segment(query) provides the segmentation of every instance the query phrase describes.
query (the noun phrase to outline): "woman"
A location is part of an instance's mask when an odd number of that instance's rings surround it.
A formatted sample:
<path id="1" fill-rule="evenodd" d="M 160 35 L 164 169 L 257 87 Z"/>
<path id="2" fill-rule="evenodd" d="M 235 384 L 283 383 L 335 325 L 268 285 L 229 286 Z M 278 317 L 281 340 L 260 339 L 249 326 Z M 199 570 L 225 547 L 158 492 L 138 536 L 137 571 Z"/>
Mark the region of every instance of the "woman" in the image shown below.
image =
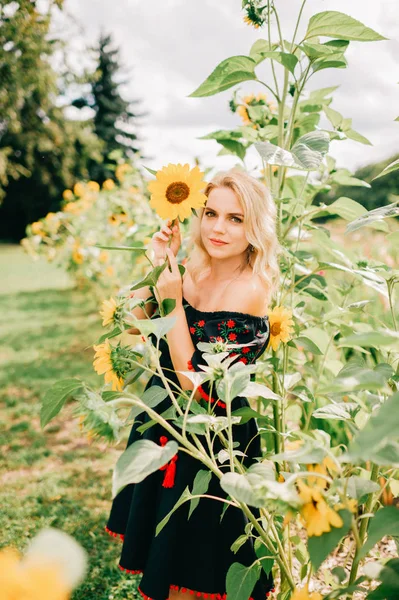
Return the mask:
<path id="1" fill-rule="evenodd" d="M 275 232 L 276 208 L 268 191 L 261 183 L 241 170 L 233 169 L 215 176 L 205 189 L 206 206 L 198 210 L 191 223 L 191 242 L 183 280 L 180 275 L 176 259 L 181 240 L 179 225 L 165 225 L 151 238 L 155 264 L 162 265 L 167 256 L 172 270 L 165 269 L 157 282 L 156 301 L 173 298 L 177 303 L 170 315 L 176 317 L 175 325 L 160 344 L 162 369 L 170 380 L 185 390 L 193 389 L 193 382 L 178 371 L 201 370 L 199 365 L 206 364 L 196 345 L 199 341 L 215 342 L 223 340 L 231 344 L 246 344 L 229 353 L 246 364 L 254 363 L 267 347 L 270 336 L 269 323 L 266 315 L 279 273 L 277 255 L 280 249 Z M 155 535 L 156 526 L 172 509 L 187 486 L 192 490 L 194 478 L 200 470 L 206 471 L 204 464 L 180 450 L 168 465 L 147 477 L 141 483 L 128 485 L 114 499 L 106 530 L 111 534 L 124 540 L 119 568 L 132 573 L 142 573 L 139 591 L 146 600 L 187 600 L 190 595 L 218 600 L 226 596 L 226 575 L 233 562 L 249 567 L 257 558 L 251 536 L 234 553 L 230 546 L 245 532 L 246 518 L 241 510 L 211 498 L 202 498 L 189 518 L 190 502 L 185 502 L 175 511 L 159 534 Z M 238 449 L 244 454 L 243 462 L 247 468 L 262 456 L 260 438 L 256 422 L 253 418 L 243 424 L 233 425 L 233 435 Z M 134 421 L 127 446 L 142 438 L 164 445 L 171 436 L 158 424 L 138 431 L 139 426 L 150 421 L 146 413 L 142 422 Z M 206 382 L 196 390 L 195 399 L 210 410 L 209 402 L 216 416 L 227 414 L 225 405 Z M 264 600 L 273 587 L 272 578 L 262 570 L 251 595 L 252 600 Z M 218 478 L 213 474 L 206 494 L 224 498 L 228 496 L 220 487 Z M 154 314 L 157 302 L 146 303 L 145 310 L 135 307 L 134 314 L 139 318 L 160 316 Z M 232 411 L 250 405 L 246 397 L 236 397 L 232 403 Z M 147 300 L 152 294 L 151 288 L 141 288 L 136 296 Z M 167 397 L 157 408 L 160 415 L 172 405 Z M 148 382 L 146 389 L 152 385 L 162 386 L 162 380 L 155 374 Z M 224 447 L 216 436 L 214 456 Z M 219 469 L 228 469 L 228 463 L 221 462 Z M 135 328 L 128 331 L 134 335 L 140 332 Z"/>

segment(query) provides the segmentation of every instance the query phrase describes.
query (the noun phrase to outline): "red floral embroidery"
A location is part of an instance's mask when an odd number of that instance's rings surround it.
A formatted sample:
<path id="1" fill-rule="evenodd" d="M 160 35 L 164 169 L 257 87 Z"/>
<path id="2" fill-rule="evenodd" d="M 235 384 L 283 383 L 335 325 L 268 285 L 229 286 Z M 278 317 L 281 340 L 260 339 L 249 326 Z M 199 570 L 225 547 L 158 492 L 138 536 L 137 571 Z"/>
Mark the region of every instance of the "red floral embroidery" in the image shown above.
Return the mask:
<path id="1" fill-rule="evenodd" d="M 199 322 L 198 320 L 198 325 L 199 327 L 203 327 L 205 325 L 205 321 L 204 320 L 200 320 Z"/>
<path id="2" fill-rule="evenodd" d="M 190 358 L 187 362 L 187 366 L 190 371 L 194 371 L 195 370 L 192 364 L 192 362 Z"/>
<path id="3" fill-rule="evenodd" d="M 191 334 L 194 334 L 195 332 L 195 328 L 191 326 L 189 329 Z"/>
<path id="4" fill-rule="evenodd" d="M 241 349 L 242 353 L 246 354 L 246 353 L 250 352 L 250 348 L 249 347 L 245 347 Z"/>
<path id="5" fill-rule="evenodd" d="M 234 333 L 229 333 L 228 335 L 228 339 L 232 341 L 233 341 L 237 339 L 237 335 Z"/>
<path id="6" fill-rule="evenodd" d="M 239 363 L 240 361 L 243 362 L 245 364 L 249 363 L 248 362 L 247 358 L 243 357 L 239 359 Z"/>
<path id="7" fill-rule="evenodd" d="M 233 320 L 228 320 L 227 322 L 227 326 L 230 328 L 234 327 L 235 325 L 235 321 Z"/>
<path id="8" fill-rule="evenodd" d="M 221 336 L 217 336 L 216 339 L 217 342 L 222 342 L 224 341 L 222 337 Z"/>

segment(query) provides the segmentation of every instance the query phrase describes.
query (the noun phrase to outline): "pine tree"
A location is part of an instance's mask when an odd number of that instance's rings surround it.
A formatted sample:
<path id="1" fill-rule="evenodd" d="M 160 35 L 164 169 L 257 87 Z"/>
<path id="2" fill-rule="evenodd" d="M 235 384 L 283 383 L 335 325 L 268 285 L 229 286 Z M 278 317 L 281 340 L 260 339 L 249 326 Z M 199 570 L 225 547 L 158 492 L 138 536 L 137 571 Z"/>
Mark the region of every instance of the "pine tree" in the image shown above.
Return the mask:
<path id="1" fill-rule="evenodd" d="M 103 163 L 92 162 L 89 168 L 91 178 L 101 183 L 105 180 L 113 177 L 116 164 L 121 159 L 130 160 L 139 150 L 136 144 L 137 136 L 131 131 L 133 120 L 144 115 L 132 113 L 131 106 L 139 101 L 127 101 L 123 99 L 119 91 L 120 83 L 116 81 L 117 76 L 121 69 L 119 61 L 119 50 L 112 46 L 112 39 L 110 35 L 101 35 L 98 45 L 95 49 L 98 59 L 97 68 L 90 78 L 90 92 L 85 96 L 74 101 L 73 105 L 79 108 L 88 106 L 95 111 L 94 122 L 94 131 L 103 143 Z"/>

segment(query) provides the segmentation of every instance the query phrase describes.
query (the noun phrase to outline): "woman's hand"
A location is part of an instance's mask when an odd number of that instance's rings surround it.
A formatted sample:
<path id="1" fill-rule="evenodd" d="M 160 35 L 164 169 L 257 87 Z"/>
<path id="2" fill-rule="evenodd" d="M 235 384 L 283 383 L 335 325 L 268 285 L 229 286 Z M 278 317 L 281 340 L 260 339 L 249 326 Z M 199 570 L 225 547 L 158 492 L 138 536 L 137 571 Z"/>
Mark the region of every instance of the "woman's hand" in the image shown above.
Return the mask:
<path id="1" fill-rule="evenodd" d="M 154 253 L 153 259 L 156 265 L 163 264 L 166 258 L 166 251 L 170 237 L 171 239 L 170 249 L 176 257 L 181 243 L 181 234 L 178 218 L 176 222 L 172 229 L 168 226 L 173 222 L 170 219 L 165 225 L 161 227 L 160 231 L 155 233 L 152 238 L 151 245 Z"/>
<path id="2" fill-rule="evenodd" d="M 168 298 L 176 300 L 176 306 L 182 306 L 183 299 L 182 280 L 177 261 L 171 248 L 166 248 L 166 254 L 172 271 L 169 270 L 169 265 L 166 266 L 158 279 L 154 292 L 156 298 L 159 304 L 165 299 Z"/>

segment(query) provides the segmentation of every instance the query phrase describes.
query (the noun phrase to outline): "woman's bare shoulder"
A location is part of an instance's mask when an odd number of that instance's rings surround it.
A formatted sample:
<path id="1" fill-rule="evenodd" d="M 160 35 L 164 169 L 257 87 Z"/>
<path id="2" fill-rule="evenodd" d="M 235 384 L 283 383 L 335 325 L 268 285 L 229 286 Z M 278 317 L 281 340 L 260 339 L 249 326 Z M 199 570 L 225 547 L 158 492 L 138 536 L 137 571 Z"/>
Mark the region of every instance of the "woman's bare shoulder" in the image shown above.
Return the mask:
<path id="1" fill-rule="evenodd" d="M 267 304 L 267 298 L 265 284 L 259 275 L 251 273 L 240 281 L 233 282 L 226 290 L 224 300 L 224 304 L 228 305 L 228 310 L 242 312 L 262 317 L 266 315 L 268 307 Z"/>

